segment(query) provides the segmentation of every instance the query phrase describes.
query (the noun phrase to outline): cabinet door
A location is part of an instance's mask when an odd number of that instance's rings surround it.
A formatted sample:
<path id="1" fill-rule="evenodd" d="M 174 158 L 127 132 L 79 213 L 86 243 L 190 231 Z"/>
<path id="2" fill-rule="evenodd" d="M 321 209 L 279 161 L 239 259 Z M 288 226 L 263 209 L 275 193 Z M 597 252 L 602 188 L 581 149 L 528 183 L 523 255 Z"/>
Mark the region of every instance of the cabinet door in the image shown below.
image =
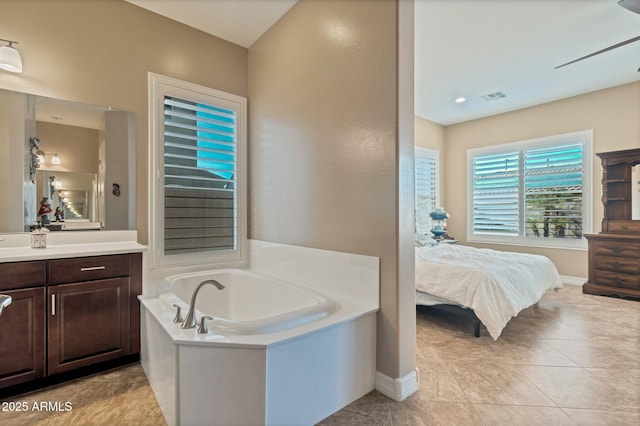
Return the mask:
<path id="1" fill-rule="evenodd" d="M 4 291 L 0 292 L 13 298 L 12 304 L 5 308 L 0 316 L 0 388 L 6 387 L 39 378 L 45 376 L 45 287 L 37 287 L 29 289 Z"/>
<path id="2" fill-rule="evenodd" d="M 129 297 L 129 277 L 93 281 L 60 285 L 48 287 L 49 319 L 48 338 L 48 374 L 54 374 L 116 358 L 130 353 L 130 320 Z"/>

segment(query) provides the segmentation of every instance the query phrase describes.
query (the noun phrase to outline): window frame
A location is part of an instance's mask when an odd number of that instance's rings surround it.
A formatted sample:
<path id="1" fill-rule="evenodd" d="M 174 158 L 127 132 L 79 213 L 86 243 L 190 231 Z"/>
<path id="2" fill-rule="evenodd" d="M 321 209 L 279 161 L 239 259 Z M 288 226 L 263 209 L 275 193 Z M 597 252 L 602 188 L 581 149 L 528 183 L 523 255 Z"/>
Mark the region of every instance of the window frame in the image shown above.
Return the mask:
<path id="1" fill-rule="evenodd" d="M 417 157 L 427 158 L 434 161 L 435 165 L 435 202 L 435 208 L 440 207 L 441 194 L 440 175 L 440 166 L 439 151 L 429 148 L 419 146 L 415 146 L 415 160 L 419 158 Z M 415 237 L 417 241 L 425 237 L 418 235 L 418 191 L 417 176 L 418 168 L 417 161 L 415 161 L 415 169 L 416 176 L 415 195 L 416 202 L 415 209 Z M 426 221 L 430 224 L 434 221 L 429 217 Z M 432 225 L 429 225 L 431 227 L 427 231 L 426 237 L 430 236 L 430 230 Z"/>
<path id="2" fill-rule="evenodd" d="M 215 263 L 216 267 L 227 266 L 240 266 L 246 262 L 248 249 L 247 232 L 247 98 L 181 80 L 149 72 L 148 75 L 149 147 L 149 201 L 149 229 L 150 267 L 153 269 L 166 267 Z M 212 250 L 168 255 L 164 253 L 164 197 L 164 95 L 177 97 L 185 100 L 210 104 L 214 98 L 237 112 L 236 155 L 237 176 L 236 185 L 236 249 Z"/>
<path id="3" fill-rule="evenodd" d="M 587 250 L 587 241 L 584 235 L 592 232 L 593 226 L 593 161 L 592 157 L 593 137 L 593 129 L 544 137 L 482 147 L 467 150 L 467 241 L 475 243 L 482 243 L 527 246 L 547 248 Z M 473 162 L 475 157 L 480 156 L 504 153 L 511 151 L 518 151 L 521 159 L 524 150 L 557 146 L 579 142 L 583 146 L 582 168 L 583 177 L 582 200 L 583 210 L 582 223 L 582 238 L 540 238 L 524 236 L 525 217 L 524 190 L 523 183 L 524 170 L 520 170 L 519 201 L 519 231 L 517 236 L 496 235 L 480 233 L 475 233 L 473 227 L 473 214 L 474 210 L 473 197 Z"/>

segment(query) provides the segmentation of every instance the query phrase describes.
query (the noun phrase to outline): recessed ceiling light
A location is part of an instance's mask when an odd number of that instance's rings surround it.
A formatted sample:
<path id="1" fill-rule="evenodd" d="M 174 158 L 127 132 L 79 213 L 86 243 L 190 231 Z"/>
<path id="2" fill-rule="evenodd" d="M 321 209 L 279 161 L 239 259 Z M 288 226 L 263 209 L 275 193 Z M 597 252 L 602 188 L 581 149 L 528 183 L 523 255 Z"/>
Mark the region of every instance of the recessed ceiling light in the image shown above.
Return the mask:
<path id="1" fill-rule="evenodd" d="M 459 97 L 455 99 L 455 102 L 458 103 L 462 103 L 466 101 L 466 98 L 464 97 Z"/>

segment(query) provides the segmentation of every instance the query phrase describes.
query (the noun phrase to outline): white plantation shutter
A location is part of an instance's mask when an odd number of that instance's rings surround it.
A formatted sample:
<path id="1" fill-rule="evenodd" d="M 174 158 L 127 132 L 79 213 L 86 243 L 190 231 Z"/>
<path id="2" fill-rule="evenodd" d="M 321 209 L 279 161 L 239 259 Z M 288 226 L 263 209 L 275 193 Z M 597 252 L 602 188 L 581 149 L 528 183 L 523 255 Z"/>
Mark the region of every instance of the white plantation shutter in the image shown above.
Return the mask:
<path id="1" fill-rule="evenodd" d="M 572 247 L 584 247 L 583 228 L 590 229 L 591 223 L 590 211 L 591 201 L 589 186 L 591 171 L 589 158 L 591 154 L 592 131 L 574 133 L 477 149 L 468 150 L 468 163 L 470 168 L 469 223 L 468 240 L 482 242 L 499 242 Z M 572 239 L 578 243 L 566 242 Z"/>
<path id="2" fill-rule="evenodd" d="M 421 236 L 428 235 L 433 226 L 429 213 L 438 208 L 439 198 L 439 159 L 438 152 L 433 150 L 417 147 L 415 148 L 415 228 L 416 236 Z"/>
<path id="3" fill-rule="evenodd" d="M 151 268 L 215 263 L 231 267 L 245 264 L 247 257 L 246 196 L 246 98 L 217 90 L 149 72 L 150 169 L 153 175 L 150 181 L 149 237 Z"/>
<path id="4" fill-rule="evenodd" d="M 506 235 L 519 235 L 519 193 L 520 179 L 519 152 L 506 152 L 504 153 L 478 156 L 473 158 L 473 207 L 472 220 L 474 233 L 482 233 Z"/>
<path id="5" fill-rule="evenodd" d="M 236 150 L 236 135 L 237 115 L 235 111 L 173 97 L 164 96 L 164 200 L 165 204 L 164 243 L 165 254 L 210 250 L 232 250 L 236 248 L 237 238 L 237 220 L 236 207 L 237 203 L 236 180 L 237 171 Z"/>
<path id="6" fill-rule="evenodd" d="M 583 149 L 582 144 L 570 144 L 572 145 L 557 146 L 534 149 L 525 149 L 524 154 L 525 180 L 526 236 L 559 237 L 571 237 L 578 238 L 582 236 L 583 193 Z"/>

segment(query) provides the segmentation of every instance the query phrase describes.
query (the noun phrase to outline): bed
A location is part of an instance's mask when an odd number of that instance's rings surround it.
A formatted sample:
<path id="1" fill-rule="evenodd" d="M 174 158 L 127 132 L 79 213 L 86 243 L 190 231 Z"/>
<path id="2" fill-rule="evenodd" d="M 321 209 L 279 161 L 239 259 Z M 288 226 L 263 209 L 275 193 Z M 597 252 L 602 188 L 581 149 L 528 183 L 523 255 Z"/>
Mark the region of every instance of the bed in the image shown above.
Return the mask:
<path id="1" fill-rule="evenodd" d="M 475 335 L 479 337 L 479 326 L 480 322 L 486 327 L 492 338 L 496 340 L 510 319 L 518 315 L 520 311 L 538 302 L 544 293 L 549 289 L 559 290 L 562 286 L 562 281 L 554 265 L 547 257 L 537 255 L 499 251 L 452 244 L 440 244 L 433 246 L 416 247 L 415 254 L 416 280 L 416 305 L 435 306 L 447 310 L 465 313 L 474 320 Z"/>

